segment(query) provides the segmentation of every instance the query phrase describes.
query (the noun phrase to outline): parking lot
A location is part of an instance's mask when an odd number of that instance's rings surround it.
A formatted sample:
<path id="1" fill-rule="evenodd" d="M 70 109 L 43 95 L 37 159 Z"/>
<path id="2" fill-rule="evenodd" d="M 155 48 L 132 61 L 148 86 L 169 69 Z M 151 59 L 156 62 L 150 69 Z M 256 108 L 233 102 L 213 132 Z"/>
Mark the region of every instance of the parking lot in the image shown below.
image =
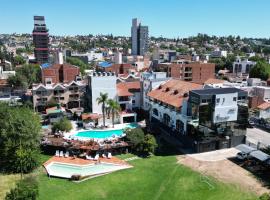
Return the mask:
<path id="1" fill-rule="evenodd" d="M 217 179 L 223 182 L 235 184 L 238 187 L 245 189 L 250 190 L 260 195 L 266 192 L 270 192 L 268 188 L 264 186 L 265 184 L 257 178 L 248 170 L 243 167 L 244 162 L 238 163 L 234 162 L 233 160 L 239 150 L 233 148 L 225 149 L 208 152 L 204 153 L 190 154 L 182 155 L 178 156 L 178 161 L 179 163 L 189 167 L 205 176 L 212 176 Z"/>

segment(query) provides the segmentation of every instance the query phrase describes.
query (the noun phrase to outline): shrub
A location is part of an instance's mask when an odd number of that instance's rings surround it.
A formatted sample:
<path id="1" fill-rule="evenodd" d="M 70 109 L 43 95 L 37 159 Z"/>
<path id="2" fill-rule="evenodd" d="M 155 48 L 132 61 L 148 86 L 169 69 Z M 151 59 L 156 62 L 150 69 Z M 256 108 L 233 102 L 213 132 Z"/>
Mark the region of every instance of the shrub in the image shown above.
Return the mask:
<path id="1" fill-rule="evenodd" d="M 149 155 L 154 153 L 157 146 L 157 143 L 155 137 L 153 135 L 147 134 L 146 136 L 145 134 L 144 140 L 141 145 L 141 152 L 145 155 Z"/>
<path id="2" fill-rule="evenodd" d="M 17 183 L 15 188 L 11 189 L 9 193 L 8 192 L 4 200 L 36 200 L 38 195 L 38 183 L 36 178 L 32 176 L 30 176 L 21 180 Z"/>
<path id="3" fill-rule="evenodd" d="M 267 193 L 262 194 L 259 198 L 259 200 L 270 200 L 270 195 Z"/>
<path id="4" fill-rule="evenodd" d="M 70 121 L 65 117 L 61 119 L 58 122 L 54 123 L 52 128 L 53 132 L 60 131 L 65 131 L 67 132 L 71 130 L 72 129 L 72 125 Z"/>

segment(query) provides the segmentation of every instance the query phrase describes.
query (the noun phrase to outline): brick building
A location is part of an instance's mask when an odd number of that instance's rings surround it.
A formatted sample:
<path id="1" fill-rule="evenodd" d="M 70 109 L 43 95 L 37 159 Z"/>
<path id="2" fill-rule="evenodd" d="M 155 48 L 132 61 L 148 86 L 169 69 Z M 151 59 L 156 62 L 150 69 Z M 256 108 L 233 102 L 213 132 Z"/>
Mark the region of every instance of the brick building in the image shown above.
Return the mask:
<path id="1" fill-rule="evenodd" d="M 75 80 L 77 76 L 79 76 L 80 71 L 79 67 L 74 66 L 66 63 L 62 64 L 44 65 L 40 66 L 42 67 L 42 80 L 43 84 L 48 84 L 55 83 L 53 84 L 60 83 L 67 83 Z"/>
<path id="2" fill-rule="evenodd" d="M 160 71 L 167 72 L 167 76 L 169 77 L 176 78 L 187 81 L 193 81 L 191 82 L 202 84 L 210 78 L 215 78 L 215 64 L 211 63 L 191 62 L 184 62 L 180 64 L 173 63 L 159 64 L 156 70 L 156 71 Z"/>

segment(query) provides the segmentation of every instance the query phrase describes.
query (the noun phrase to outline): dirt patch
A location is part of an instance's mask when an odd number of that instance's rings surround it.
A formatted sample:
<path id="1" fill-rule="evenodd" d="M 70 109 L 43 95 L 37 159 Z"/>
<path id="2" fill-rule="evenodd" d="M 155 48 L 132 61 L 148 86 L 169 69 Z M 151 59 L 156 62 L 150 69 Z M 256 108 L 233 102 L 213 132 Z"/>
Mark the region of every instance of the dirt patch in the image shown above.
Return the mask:
<path id="1" fill-rule="evenodd" d="M 180 163 L 193 169 L 194 170 L 206 175 L 212 176 L 217 179 L 221 181 L 226 183 L 230 183 L 238 185 L 244 189 L 246 189 L 254 192 L 259 195 L 260 195 L 266 192 L 269 192 L 270 190 L 264 187 L 263 186 L 253 175 L 246 170 L 232 162 L 226 159 L 214 161 L 205 161 L 199 160 L 191 156 L 187 155 L 183 156 L 178 156 L 177 158 L 179 163 Z"/>

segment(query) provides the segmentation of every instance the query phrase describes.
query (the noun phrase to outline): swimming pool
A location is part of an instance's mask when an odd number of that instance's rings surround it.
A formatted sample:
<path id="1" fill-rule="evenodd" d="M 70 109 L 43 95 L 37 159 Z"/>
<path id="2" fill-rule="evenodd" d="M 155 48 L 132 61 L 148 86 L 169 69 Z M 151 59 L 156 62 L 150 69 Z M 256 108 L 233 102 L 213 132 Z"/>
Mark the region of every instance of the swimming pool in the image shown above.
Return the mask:
<path id="1" fill-rule="evenodd" d="M 120 137 L 124 132 L 122 131 L 126 128 L 134 128 L 138 127 L 138 124 L 134 123 L 130 123 L 132 124 L 128 124 L 124 125 L 121 129 L 101 130 L 94 130 L 80 131 L 78 132 L 73 136 L 77 137 L 93 139 L 104 139 L 112 137 Z"/>
<path id="2" fill-rule="evenodd" d="M 60 177 L 65 178 L 71 178 L 73 174 L 74 175 L 79 175 L 83 177 L 87 176 L 91 176 L 100 174 L 107 173 L 123 169 L 130 168 L 130 166 L 113 164 L 109 163 L 104 163 L 85 165 L 77 165 L 67 164 L 54 162 L 45 167 L 49 175 L 52 176 Z"/>
<path id="3" fill-rule="evenodd" d="M 77 137 L 91 138 L 94 139 L 94 138 L 99 139 L 103 139 L 115 136 L 119 136 L 118 137 L 122 135 L 123 134 L 123 130 L 121 129 L 117 130 L 95 130 L 81 131 L 74 135 Z"/>

